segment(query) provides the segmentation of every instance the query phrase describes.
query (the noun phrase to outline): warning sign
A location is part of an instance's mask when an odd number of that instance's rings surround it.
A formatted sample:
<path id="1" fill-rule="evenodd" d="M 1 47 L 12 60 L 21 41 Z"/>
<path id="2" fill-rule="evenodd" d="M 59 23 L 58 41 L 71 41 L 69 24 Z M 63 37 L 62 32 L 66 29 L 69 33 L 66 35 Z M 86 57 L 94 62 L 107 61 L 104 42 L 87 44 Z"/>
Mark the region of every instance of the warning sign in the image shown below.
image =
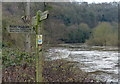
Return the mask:
<path id="1" fill-rule="evenodd" d="M 38 35 L 38 45 L 42 45 L 42 35 Z"/>

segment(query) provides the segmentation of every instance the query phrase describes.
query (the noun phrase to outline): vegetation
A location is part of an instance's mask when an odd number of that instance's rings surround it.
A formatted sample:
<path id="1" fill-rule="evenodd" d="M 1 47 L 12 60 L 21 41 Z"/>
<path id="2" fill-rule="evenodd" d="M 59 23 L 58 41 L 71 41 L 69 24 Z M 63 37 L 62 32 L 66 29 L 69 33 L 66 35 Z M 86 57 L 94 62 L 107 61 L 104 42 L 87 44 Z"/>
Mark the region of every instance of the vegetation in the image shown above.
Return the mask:
<path id="1" fill-rule="evenodd" d="M 3 70 L 2 74 L 3 72 L 3 77 L 2 79 L 3 83 L 6 82 L 35 82 L 35 61 L 34 61 L 35 59 L 33 55 L 30 58 L 29 55 L 27 53 L 23 52 L 17 52 L 17 50 L 12 52 L 11 52 L 12 50 L 10 49 L 6 50 L 5 52 L 4 50 L 3 59 Z M 72 81 L 77 82 L 94 82 L 99 81 L 97 82 L 103 83 L 99 80 L 94 79 L 92 76 L 91 76 L 79 69 L 80 68 L 74 65 L 78 62 L 73 62 L 62 60 L 55 60 L 53 61 L 46 61 L 44 62 L 44 66 L 43 70 L 44 72 L 42 73 L 44 78 L 44 81 L 42 82 L 74 82 Z"/>
<path id="2" fill-rule="evenodd" d="M 3 59 L 2 63 L 3 65 L 2 69 L 3 69 L 2 75 L 3 73 L 3 77 L 2 81 L 5 82 L 29 82 L 33 81 L 31 82 L 35 81 L 35 65 L 34 67 L 35 63 L 35 55 L 34 53 L 30 55 L 30 54 L 21 50 L 14 48 L 3 48 L 2 51 L 3 51 L 2 56 L 2 61 Z"/>
<path id="3" fill-rule="evenodd" d="M 35 56 L 34 55 L 36 54 L 30 55 L 28 54 L 30 53 L 24 52 L 20 51 L 22 50 L 9 48 L 4 48 L 3 50 L 2 57 L 2 61 L 3 59 L 2 64 L 4 65 L 3 68 L 11 66 L 17 66 L 28 65 L 32 66 L 29 64 L 35 61 Z"/>
<path id="4" fill-rule="evenodd" d="M 74 43 L 85 43 L 85 40 L 88 39 L 89 39 L 91 29 L 90 31 L 90 29 L 87 24 L 83 23 L 81 23 L 78 27 L 77 29 L 71 29 L 69 33 L 68 34 L 68 40 L 65 42 L 68 42 L 71 43 L 69 42 Z"/>
<path id="5" fill-rule="evenodd" d="M 44 71 L 44 75 L 43 75 L 45 79 L 45 82 L 50 82 L 48 81 L 55 82 L 82 82 L 80 83 L 92 82 L 94 83 L 99 82 L 99 84 L 102 83 L 101 80 L 97 80 L 93 77 L 88 74 L 89 73 L 84 72 L 76 66 L 77 62 L 73 62 L 64 60 L 56 60 L 52 61 L 47 61 L 45 62 Z"/>
<path id="6" fill-rule="evenodd" d="M 110 45 L 117 46 L 118 42 L 118 29 L 116 29 L 112 26 L 111 25 L 111 24 L 104 22 L 99 24 L 98 25 L 98 26 L 93 29 L 93 33 L 90 39 L 89 41 L 88 39 L 88 44 L 97 45 L 103 46 Z"/>
<path id="7" fill-rule="evenodd" d="M 48 19 L 43 23 L 47 25 L 44 26 L 44 37 L 45 43 L 50 43 L 54 44 L 59 43 L 84 43 L 89 40 L 89 44 L 96 45 L 117 45 L 117 32 L 118 12 L 118 4 L 117 2 L 105 3 L 100 3 L 96 4 L 96 3 L 89 4 L 86 2 L 80 3 L 74 2 L 70 3 L 69 2 L 65 3 L 46 3 L 46 9 L 50 10 L 49 11 L 49 15 Z M 21 34 L 8 34 L 7 29 L 6 29 L 8 25 L 13 24 L 24 24 L 21 19 L 21 15 L 25 15 L 25 3 L 3 3 L 3 32 L 4 30 L 3 35 L 4 35 L 3 40 L 4 44 L 6 42 L 10 42 L 12 47 L 12 44 L 16 46 L 24 48 L 25 39 L 25 35 Z M 108 38 L 110 42 L 110 37 L 116 39 L 113 43 L 111 43 L 112 41 L 110 43 L 108 42 L 106 44 L 103 42 L 97 43 L 93 42 L 92 38 L 97 39 L 95 38 L 100 39 L 98 38 L 94 34 L 99 34 L 102 32 L 103 34 L 106 30 L 104 28 L 105 26 L 101 23 L 104 23 L 104 22 L 109 26 L 116 32 L 109 32 L 109 31 L 104 34 L 108 36 L 106 36 L 103 38 L 107 40 Z M 39 11 L 36 9 L 40 9 L 43 10 L 44 3 L 31 3 L 31 17 L 35 16 L 37 11 Z M 32 41 L 31 44 L 34 48 L 35 42 L 35 37 L 34 39 L 35 34 L 31 34 Z M 18 39 L 22 41 L 20 41 L 18 43 Z M 102 41 L 104 40 L 100 40 L 98 41 Z M 108 33 L 109 35 L 106 34 Z"/>
<path id="8" fill-rule="evenodd" d="M 114 26 L 113 29 L 117 31 L 118 11 L 118 3 L 115 2 L 111 3 L 104 3 L 98 4 L 92 3 L 94 4 L 82 3 L 48 3 L 48 5 L 50 5 L 54 8 L 50 11 L 51 15 L 49 15 L 49 19 L 46 23 L 46 24 L 45 28 L 47 33 L 46 34 L 46 38 L 48 38 L 52 40 L 48 40 L 46 39 L 47 43 L 49 41 L 52 43 L 62 43 L 60 42 L 69 43 L 84 43 L 92 37 L 94 28 L 96 28 L 100 23 L 104 22 L 108 23 L 112 26 Z M 113 32 L 115 33 L 108 33 L 112 36 L 114 36 L 118 32 Z M 115 43 L 107 43 L 110 45 L 117 45 L 117 42 L 113 42 Z M 92 45 L 97 45 L 93 43 Z M 116 36 L 115 38 L 117 38 Z M 106 38 L 107 40 L 107 37 Z"/>
<path id="9" fill-rule="evenodd" d="M 30 3 L 31 7 L 31 11 L 30 15 L 31 17 L 35 16 L 37 11 L 46 9 L 49 10 L 49 16 L 47 20 L 42 24 L 44 24 L 43 35 L 44 39 L 43 44 L 44 51 L 47 47 L 47 44 L 51 44 L 53 45 L 61 43 L 86 43 L 90 45 L 105 46 L 109 45 L 112 46 L 117 46 L 119 42 L 118 41 L 118 10 L 118 4 L 117 2 L 105 3 L 101 3 L 95 4 L 97 3 L 88 4 L 87 2 L 79 3 L 75 2 L 59 3 L 51 3 L 47 2 L 45 7 L 44 8 L 45 5 L 41 2 L 39 3 Z M 6 30 L 8 30 L 8 26 L 12 24 L 19 25 L 27 25 L 22 21 L 21 16 L 24 16 L 26 11 L 25 8 L 25 3 L 17 3 L 13 2 L 9 3 L 3 2 L 5 3 L 2 3 L 3 8 L 2 12 L 3 17 L 2 22 L 2 31 L 3 39 L 2 37 L 3 42 L 1 43 L 0 41 L 0 45 L 2 45 L 3 53 L 2 60 L 3 58 L 2 64 L 3 62 L 3 81 L 6 82 L 10 81 L 25 82 L 34 82 L 35 80 L 35 50 L 36 36 L 35 32 L 30 34 L 31 42 L 31 46 L 30 53 L 25 52 L 26 48 L 25 47 L 26 38 L 26 34 L 22 33 L 10 33 Z M 73 63 L 63 60 L 56 60 L 54 61 L 45 61 L 44 70 L 43 74 L 45 83 L 46 82 L 63 82 L 61 81 L 71 82 L 75 81 L 76 82 L 85 82 L 96 81 L 90 78 L 89 78 L 87 73 L 83 72 L 76 67 L 73 67 Z M 33 30 L 35 30 L 34 27 Z M 32 28 L 32 23 L 31 26 Z M 57 75 L 54 74 L 59 74 Z M 12 77 L 11 79 L 9 78 Z"/>

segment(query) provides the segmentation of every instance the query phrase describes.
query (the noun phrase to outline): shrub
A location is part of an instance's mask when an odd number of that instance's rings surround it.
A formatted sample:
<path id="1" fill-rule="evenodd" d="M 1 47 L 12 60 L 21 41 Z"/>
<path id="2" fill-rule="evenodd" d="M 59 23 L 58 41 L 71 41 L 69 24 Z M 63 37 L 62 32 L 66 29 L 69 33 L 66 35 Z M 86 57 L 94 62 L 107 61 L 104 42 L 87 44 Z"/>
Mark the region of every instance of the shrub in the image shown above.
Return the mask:
<path id="1" fill-rule="evenodd" d="M 112 46 L 110 45 L 114 46 L 118 44 L 118 35 L 117 30 L 114 30 L 112 25 L 111 27 L 111 24 L 106 22 L 105 22 L 100 23 L 97 27 L 96 26 L 93 30 L 93 31 L 92 35 L 88 41 L 87 39 L 87 44 L 91 45 L 95 45 L 104 46 L 109 45 Z"/>

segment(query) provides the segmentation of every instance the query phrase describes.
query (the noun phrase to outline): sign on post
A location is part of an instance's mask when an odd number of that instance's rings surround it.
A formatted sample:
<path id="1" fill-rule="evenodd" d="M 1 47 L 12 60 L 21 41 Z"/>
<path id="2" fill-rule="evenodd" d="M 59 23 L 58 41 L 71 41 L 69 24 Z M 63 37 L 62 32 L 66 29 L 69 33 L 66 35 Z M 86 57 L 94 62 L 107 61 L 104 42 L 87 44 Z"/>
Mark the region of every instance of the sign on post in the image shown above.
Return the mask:
<path id="1" fill-rule="evenodd" d="M 48 11 L 45 11 L 43 12 L 39 10 L 38 12 L 39 12 L 40 17 L 40 21 L 41 21 L 47 18 L 48 14 Z M 33 18 L 32 16 L 32 25 L 37 25 L 37 19 L 35 15 Z"/>
<path id="2" fill-rule="evenodd" d="M 38 39 L 38 45 L 42 45 L 42 35 L 37 35 Z"/>
<path id="3" fill-rule="evenodd" d="M 44 12 L 40 14 L 40 21 L 46 19 L 48 14 L 48 11 L 44 11 Z"/>
<path id="4" fill-rule="evenodd" d="M 42 42 L 43 44 L 42 39 L 42 35 L 37 35 L 36 38 L 36 56 L 37 54 L 36 59 L 36 82 L 42 82 L 43 80 L 42 71 L 43 73 L 42 69 L 43 71 L 43 65 L 42 67 L 43 62 L 42 49 Z M 33 18 L 33 22 L 31 23 L 35 23 L 32 25 L 36 27 L 36 34 L 38 34 L 38 29 L 39 27 L 42 28 L 42 25 L 39 25 L 43 22 L 41 21 L 47 18 L 48 11 L 43 12 L 39 10 L 37 13 L 38 14 L 34 17 Z M 42 34 L 42 31 L 39 33 Z M 42 30 L 42 29 L 41 28 L 41 30 Z"/>
<path id="5" fill-rule="evenodd" d="M 33 29 L 31 29 L 33 28 L 27 25 L 9 25 L 8 28 L 8 32 L 11 33 L 34 33 Z"/>

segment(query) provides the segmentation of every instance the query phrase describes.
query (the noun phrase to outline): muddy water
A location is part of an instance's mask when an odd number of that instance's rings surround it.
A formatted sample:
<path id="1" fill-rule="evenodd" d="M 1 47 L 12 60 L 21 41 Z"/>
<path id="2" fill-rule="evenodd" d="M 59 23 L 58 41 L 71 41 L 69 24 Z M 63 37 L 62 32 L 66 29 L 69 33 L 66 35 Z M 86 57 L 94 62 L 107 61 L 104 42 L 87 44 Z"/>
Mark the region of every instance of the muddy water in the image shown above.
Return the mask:
<path id="1" fill-rule="evenodd" d="M 68 48 L 68 46 L 66 47 L 67 46 L 61 47 L 53 47 L 49 49 L 47 55 L 46 55 L 49 60 L 64 59 L 72 61 L 75 61 L 80 62 L 76 65 L 78 66 L 84 71 L 88 72 L 89 75 L 92 75 L 97 78 L 96 79 L 109 82 L 113 81 L 114 82 L 118 82 L 118 59 L 119 53 L 115 50 L 118 48 L 108 47 L 98 47 L 94 46 L 90 47 L 78 45 L 70 46 L 70 44 Z"/>

